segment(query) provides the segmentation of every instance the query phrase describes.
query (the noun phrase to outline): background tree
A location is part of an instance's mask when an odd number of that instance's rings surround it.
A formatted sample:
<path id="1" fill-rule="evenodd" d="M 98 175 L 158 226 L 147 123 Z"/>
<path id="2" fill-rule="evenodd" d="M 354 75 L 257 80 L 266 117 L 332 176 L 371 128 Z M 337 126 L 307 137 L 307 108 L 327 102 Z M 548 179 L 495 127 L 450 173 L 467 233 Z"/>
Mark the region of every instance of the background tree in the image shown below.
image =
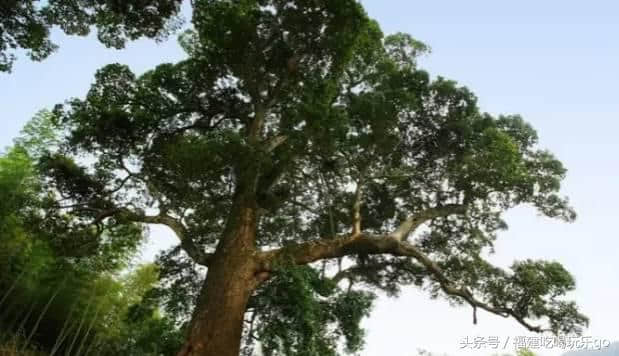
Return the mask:
<path id="1" fill-rule="evenodd" d="M 99 40 L 108 47 L 122 48 L 127 40 L 133 40 L 143 36 L 151 38 L 161 38 L 179 26 L 180 22 L 177 16 L 182 0 L 52 0 L 40 2 L 36 0 L 3 0 L 0 4 L 0 71 L 10 71 L 15 57 L 15 50 L 25 50 L 27 55 L 34 60 L 42 60 L 51 54 L 57 47 L 50 39 L 50 29 L 56 26 L 67 34 L 84 36 L 89 34 L 91 27 L 96 27 Z"/>
<path id="2" fill-rule="evenodd" d="M 402 285 L 415 284 L 453 303 L 472 306 L 475 323 L 477 309 L 512 318 L 533 332 L 578 333 L 587 320 L 564 295 L 576 286 L 573 279 L 558 262 L 524 260 L 505 271 L 484 260 L 498 232 L 506 227 L 501 214 L 518 204 L 529 204 L 547 216 L 570 221 L 576 218 L 566 199 L 557 194 L 566 169 L 548 152 L 538 147 L 536 132 L 518 116 L 493 116 L 480 112 L 474 95 L 467 89 L 440 77 L 434 80 L 417 66 L 417 57 L 428 49 L 405 33 L 385 37 L 356 1 L 227 1 L 201 0 L 193 2 L 193 30 L 181 38 L 190 58 L 176 64 L 164 64 L 138 77 L 123 65 L 113 64 L 98 70 L 93 86 L 84 99 L 73 99 L 53 110 L 60 130 L 66 133 L 59 146 L 42 155 L 39 166 L 46 174 L 50 195 L 63 200 L 48 211 L 51 216 L 75 216 L 70 228 L 94 241 L 106 232 L 137 224 L 163 224 L 178 236 L 180 245 L 164 257 L 187 285 L 187 299 L 197 294 L 185 344 L 178 355 L 238 355 L 243 336 L 250 353 L 252 340 L 261 339 L 264 354 L 314 355 L 337 354 L 341 339 L 347 352 L 361 348 L 364 333 L 357 326 L 372 304 L 372 289 L 396 294 Z M 188 271 L 195 264 L 209 269 L 199 287 Z M 181 306 L 177 294 L 163 293 L 172 306 Z"/>
<path id="3" fill-rule="evenodd" d="M 42 188 L 41 178 L 33 159 L 42 157 L 46 149 L 53 148 L 57 142 L 50 112 L 41 111 L 26 127 L 15 145 L 0 157 L 0 273 L 0 350 L 24 355 L 27 349 L 35 348 L 50 354 L 80 355 L 97 353 L 101 355 L 149 355 L 172 354 L 180 345 L 180 330 L 155 306 L 135 313 L 143 298 L 158 282 L 158 269 L 153 265 L 142 266 L 130 272 L 126 271 L 143 238 L 142 229 L 134 224 L 95 233 L 88 229 L 62 228 L 66 222 L 71 227 L 80 226 L 76 216 L 44 213 L 54 210 L 59 201 Z M 6 343 L 12 344 L 5 350 Z"/>

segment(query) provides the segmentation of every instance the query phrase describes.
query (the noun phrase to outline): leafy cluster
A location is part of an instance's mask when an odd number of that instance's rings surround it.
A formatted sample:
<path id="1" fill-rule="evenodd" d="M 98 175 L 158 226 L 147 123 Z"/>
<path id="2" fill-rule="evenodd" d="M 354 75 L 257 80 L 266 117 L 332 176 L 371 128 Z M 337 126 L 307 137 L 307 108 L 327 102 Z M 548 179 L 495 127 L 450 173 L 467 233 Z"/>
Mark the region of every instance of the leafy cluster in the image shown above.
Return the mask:
<path id="1" fill-rule="evenodd" d="M 257 337 L 262 344 L 262 352 L 266 355 L 292 355 L 305 356 L 336 355 L 339 339 L 343 337 L 346 352 L 353 353 L 360 350 L 363 345 L 364 332 L 359 326 L 361 319 L 369 315 L 374 295 L 365 291 L 342 290 L 329 280 L 325 280 L 312 268 L 306 266 L 279 268 L 276 277 L 262 286 L 251 301 L 252 319 L 252 326 L 247 332 L 247 338 Z M 252 341 L 248 340 L 247 345 L 252 345 Z"/>
<path id="2" fill-rule="evenodd" d="M 31 59 L 39 61 L 50 55 L 58 47 L 50 39 L 50 29 L 56 26 L 69 35 L 87 36 L 92 26 L 96 27 L 99 40 L 108 47 L 122 48 L 127 40 L 134 40 L 143 36 L 151 38 L 161 38 L 177 28 L 181 22 L 176 17 L 180 9 L 181 0 L 49 0 L 40 5 L 38 0 L 5 0 L 0 5 L 0 72 L 10 71 L 15 57 L 15 50 L 24 50 Z"/>

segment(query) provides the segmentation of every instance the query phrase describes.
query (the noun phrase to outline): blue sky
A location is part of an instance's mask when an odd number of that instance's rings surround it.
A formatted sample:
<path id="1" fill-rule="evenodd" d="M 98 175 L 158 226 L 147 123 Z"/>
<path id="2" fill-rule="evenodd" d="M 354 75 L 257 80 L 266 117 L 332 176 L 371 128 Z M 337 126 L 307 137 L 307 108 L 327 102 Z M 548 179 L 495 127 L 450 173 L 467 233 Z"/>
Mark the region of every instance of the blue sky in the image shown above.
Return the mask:
<path id="1" fill-rule="evenodd" d="M 421 66 L 434 74 L 456 80 L 472 89 L 478 96 L 482 110 L 494 113 L 519 113 L 539 131 L 541 145 L 556 153 L 570 171 L 563 187 L 580 216 L 576 223 L 568 224 L 539 217 L 536 212 L 524 207 L 508 213 L 509 232 L 503 233 L 496 246 L 497 253 L 490 258 L 500 265 L 509 265 L 514 259 L 543 258 L 561 261 L 577 277 L 578 289 L 573 296 L 592 319 L 588 334 L 597 339 L 618 339 L 617 330 L 619 290 L 619 243 L 616 238 L 619 162 L 617 86 L 619 82 L 619 3 L 611 1 L 492 1 L 488 0 L 448 1 L 362 0 L 369 14 L 378 20 L 386 33 L 407 32 L 430 45 L 434 51 L 421 60 Z M 17 62 L 11 75 L 0 74 L 0 148 L 9 145 L 25 122 L 37 111 L 76 96 L 83 96 L 91 83 L 96 69 L 111 62 L 127 63 L 138 74 L 160 63 L 179 60 L 184 55 L 173 39 L 159 44 L 149 41 L 133 42 L 123 51 L 107 50 L 91 38 L 70 38 L 54 31 L 54 39 L 62 46 L 58 52 L 42 63 L 33 63 L 23 59 Z M 467 336 L 500 336 L 504 339 L 527 334 L 514 321 L 480 313 L 478 325 L 473 326 L 471 309 L 452 309 L 443 301 L 430 301 L 423 292 L 408 288 L 399 299 L 382 298 L 365 324 L 368 329 L 367 347 L 362 356 L 411 356 L 419 348 L 456 355 L 465 354 L 491 355 L 495 350 L 477 352 L 460 350 L 460 340 Z M 170 243 L 172 237 L 164 230 L 155 228 L 146 257 L 159 247 Z M 561 354 L 560 349 L 539 352 L 544 355 Z"/>

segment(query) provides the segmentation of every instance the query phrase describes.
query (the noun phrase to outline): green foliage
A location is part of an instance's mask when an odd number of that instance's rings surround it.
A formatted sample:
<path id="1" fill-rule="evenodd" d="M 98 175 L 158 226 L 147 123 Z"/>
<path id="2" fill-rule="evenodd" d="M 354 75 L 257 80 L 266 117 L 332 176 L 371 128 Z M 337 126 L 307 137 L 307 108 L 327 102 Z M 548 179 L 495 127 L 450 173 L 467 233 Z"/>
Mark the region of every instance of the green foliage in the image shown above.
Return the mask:
<path id="1" fill-rule="evenodd" d="M 239 1 L 194 0 L 193 28 L 180 39 L 190 58 L 175 64 L 164 63 L 139 76 L 119 63 L 100 68 L 87 95 L 57 106 L 49 117 L 62 137 L 37 157 L 37 166 L 45 178 L 45 218 L 44 227 L 52 250 L 71 257 L 117 267 L 138 244 L 143 231 L 140 223 L 174 221 L 167 224 L 182 235 L 182 244 L 161 256 L 160 285 L 148 292 L 141 307 L 132 311 L 136 316 L 162 305 L 175 325 L 186 323 L 203 278 L 196 268 L 196 252 L 224 251 L 222 240 L 238 217 L 239 200 L 255 210 L 256 236 L 242 248 L 272 249 L 286 247 L 328 236 L 320 241 L 324 246 L 349 233 L 353 216 L 360 215 L 363 236 L 386 237 L 409 217 L 425 217 L 426 225 L 404 243 L 419 253 L 414 257 L 369 254 L 349 250 L 339 264 L 349 267 L 328 281 L 338 267 L 328 260 L 319 272 L 316 265 L 279 268 L 255 293 L 251 310 L 265 353 L 301 355 L 336 354 L 341 341 L 349 353 L 359 351 L 364 337 L 358 323 L 369 311 L 374 290 L 396 295 L 402 286 L 412 284 L 427 289 L 431 295 L 463 305 L 464 297 L 479 298 L 486 308 L 524 323 L 548 320 L 551 332 L 579 333 L 588 320 L 564 296 L 576 286 L 570 274 L 557 262 L 532 261 L 516 262 L 509 270 L 492 266 L 486 259 L 499 232 L 507 228 L 502 214 L 520 204 L 530 205 L 546 216 L 572 222 L 576 216 L 559 187 L 567 171 L 558 159 L 538 145 L 536 131 L 519 116 L 495 116 L 481 112 L 474 93 L 450 80 L 432 77 L 418 66 L 418 58 L 429 48 L 406 34 L 384 35 L 375 21 L 369 20 L 360 4 L 355 0 Z M 117 34 L 131 38 L 136 32 L 100 32 L 114 46 Z M 428 217 L 428 212 L 456 206 L 458 212 Z M 154 36 L 163 23 L 145 19 L 147 27 L 157 31 L 141 33 Z M 79 16 L 59 15 L 68 31 Z M 124 24 L 127 17 L 113 18 L 102 26 Z M 252 332 L 247 331 L 247 345 L 251 351 Z M 467 292 L 451 293 L 446 284 Z"/>
<path id="2" fill-rule="evenodd" d="M 0 232 L 2 249 L 0 247 L 0 268 L 6 273 L 12 270 L 24 268 L 25 264 L 35 273 L 45 265 L 44 258 L 30 260 L 23 255 L 28 253 L 45 255 L 43 246 L 29 239 L 26 227 L 28 216 L 37 206 L 36 194 L 39 190 L 38 183 L 34 176 L 35 169 L 27 154 L 23 150 L 15 149 L 10 151 L 5 155 L 0 157 Z M 21 251 L 16 255 L 12 255 L 16 251 Z"/>
<path id="3" fill-rule="evenodd" d="M 119 310 L 115 324 L 109 325 L 107 329 L 111 338 L 104 348 L 109 354 L 136 355 L 173 355 L 180 347 L 183 336 L 170 319 L 160 314 L 157 306 L 149 305 L 144 299 L 150 291 L 157 285 L 159 274 L 157 265 L 145 265 L 138 268 L 122 281 L 122 293 L 116 297 L 115 304 Z"/>
<path id="4" fill-rule="evenodd" d="M 344 338 L 346 352 L 353 353 L 359 351 L 363 345 L 364 332 L 359 325 L 362 318 L 368 316 L 375 295 L 363 291 L 341 290 L 328 279 L 321 278 L 319 272 L 308 266 L 286 266 L 278 269 L 275 278 L 265 284 L 253 299 L 254 307 L 253 311 L 256 333 L 260 340 L 263 354 L 268 355 L 293 355 L 304 356 L 335 355 L 339 339 Z"/>
<path id="5" fill-rule="evenodd" d="M 96 248 L 85 248 L 79 244 L 80 240 L 89 245 L 95 241 L 82 241 L 83 234 L 61 225 L 74 223 L 75 218 L 64 215 L 47 215 L 49 201 L 43 190 L 37 166 L 32 161 L 30 154 L 43 158 L 50 142 L 56 140 L 55 132 L 47 123 L 48 113 L 41 113 L 28 125 L 15 147 L 0 157 L 0 281 L 0 310 L 0 335 L 8 339 L 1 343 L 8 354 L 11 344 L 18 355 L 38 344 L 41 350 L 51 351 L 57 342 L 63 351 L 97 345 L 102 355 L 120 352 L 127 355 L 146 355 L 173 354 L 181 341 L 180 332 L 169 319 L 160 315 L 156 307 L 142 313 L 139 318 L 130 318 L 132 307 L 142 303 L 142 299 L 158 282 L 158 269 L 153 265 L 142 266 L 123 279 L 117 274 L 127 265 L 136 251 L 143 236 L 141 228 L 135 225 L 117 225 L 102 229 L 100 234 L 86 235 L 101 240 L 95 243 Z"/>
<path id="6" fill-rule="evenodd" d="M 22 133 L 14 142 L 16 148 L 22 150 L 27 153 L 31 160 L 35 162 L 54 149 L 60 144 L 60 138 L 54 115 L 49 110 L 41 110 L 29 121 L 26 124 L 22 130 Z"/>
<path id="7" fill-rule="evenodd" d="M 127 40 L 134 40 L 143 36 L 153 38 L 161 38 L 178 27 L 179 21 L 176 17 L 180 8 L 181 0 L 127 0 L 123 1 L 103 0 L 50 0 L 40 4 L 35 0 L 4 0 L 0 6 L 0 62 L 0 72 L 9 71 L 15 58 L 13 51 L 17 49 L 24 49 L 32 60 L 42 60 L 58 48 L 49 38 L 51 28 L 56 26 L 69 35 L 85 36 L 89 34 L 91 27 L 96 27 L 99 40 L 108 47 L 122 48 Z"/>

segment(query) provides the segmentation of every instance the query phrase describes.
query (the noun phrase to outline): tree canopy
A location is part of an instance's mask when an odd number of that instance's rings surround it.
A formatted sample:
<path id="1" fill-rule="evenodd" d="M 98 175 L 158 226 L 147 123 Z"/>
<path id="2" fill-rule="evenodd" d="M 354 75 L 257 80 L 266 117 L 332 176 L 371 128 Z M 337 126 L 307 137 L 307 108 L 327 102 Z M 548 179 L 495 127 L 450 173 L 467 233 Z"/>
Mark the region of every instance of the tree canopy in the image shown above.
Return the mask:
<path id="1" fill-rule="evenodd" d="M 473 92 L 443 77 L 433 78 L 416 63 L 428 47 L 406 34 L 384 35 L 356 0 L 238 1 L 194 0 L 192 29 L 180 38 L 189 58 L 177 63 L 165 63 L 139 76 L 120 63 L 100 68 L 87 95 L 57 106 L 52 117 L 62 138 L 41 155 L 38 165 L 57 204 L 48 207 L 49 216 L 71 217 L 70 231 L 95 242 L 110 233 L 142 224 L 163 224 L 179 237 L 179 246 L 162 257 L 164 274 L 175 290 L 160 291 L 159 296 L 168 306 L 192 311 L 186 344 L 179 355 L 237 355 L 239 339 L 243 336 L 248 354 L 257 338 L 265 355 L 336 355 L 343 340 L 345 351 L 358 351 L 364 339 L 358 322 L 369 313 L 375 291 L 396 295 L 403 285 L 417 285 L 433 296 L 514 319 L 532 332 L 579 333 L 588 321 L 564 295 L 575 288 L 575 279 L 557 262 L 521 260 L 504 270 L 486 261 L 498 233 L 507 228 L 502 214 L 517 205 L 530 205 L 546 216 L 572 222 L 576 214 L 558 190 L 566 172 L 560 161 L 538 145 L 537 132 L 519 116 L 483 113 Z M 208 269 L 204 282 L 194 268 L 197 264 Z"/>
<path id="2" fill-rule="evenodd" d="M 179 26 L 180 22 L 177 16 L 182 0 L 48 0 L 41 3 L 37 0 L 3 0 L 0 6 L 0 72 L 9 72 L 16 57 L 15 50 L 25 50 L 27 55 L 34 60 L 42 60 L 58 48 L 50 39 L 50 29 L 57 27 L 67 34 L 72 35 L 84 36 L 89 34 L 91 27 L 96 27 L 98 39 L 108 47 L 122 48 L 127 40 L 134 40 L 141 37 L 161 38 Z"/>

